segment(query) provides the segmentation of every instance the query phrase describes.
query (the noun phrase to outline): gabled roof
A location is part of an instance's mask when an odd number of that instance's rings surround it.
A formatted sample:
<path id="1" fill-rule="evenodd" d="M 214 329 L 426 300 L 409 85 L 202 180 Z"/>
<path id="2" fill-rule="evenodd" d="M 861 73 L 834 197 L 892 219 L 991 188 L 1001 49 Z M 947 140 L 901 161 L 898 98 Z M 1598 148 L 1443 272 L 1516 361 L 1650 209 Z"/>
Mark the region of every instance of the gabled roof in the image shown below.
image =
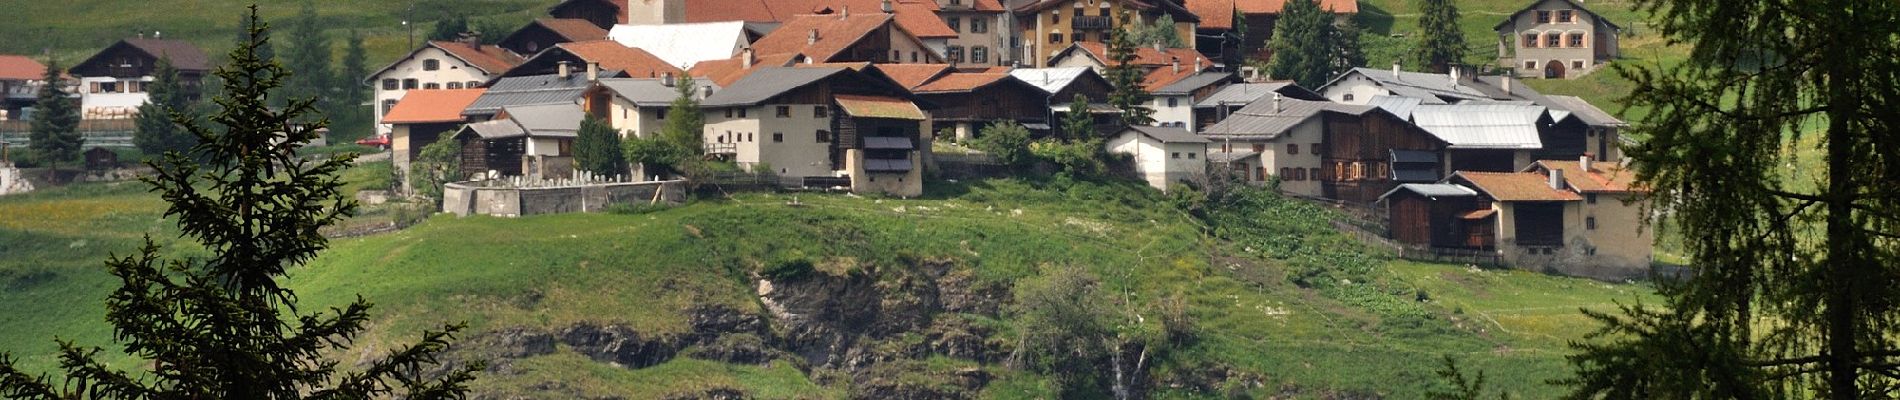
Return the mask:
<path id="1" fill-rule="evenodd" d="M 529 22 L 529 25 L 517 30 L 501 41 L 508 42 L 516 36 L 528 31 L 533 27 L 538 26 L 570 42 L 601 40 L 607 38 L 607 30 L 595 25 L 591 22 L 583 19 L 542 18 Z"/>
<path id="2" fill-rule="evenodd" d="M 573 137 L 577 134 L 581 121 L 587 117 L 578 104 L 569 103 L 559 104 L 513 105 L 503 107 L 502 113 L 528 132 L 529 136 Z"/>
<path id="3" fill-rule="evenodd" d="M 1154 139 L 1163 143 L 1206 143 L 1210 141 L 1207 138 L 1196 135 L 1183 128 L 1173 127 L 1138 126 L 1128 126 L 1121 134 L 1133 133 L 1143 135 Z"/>
<path id="4" fill-rule="evenodd" d="M 1625 169 L 1620 163 L 1612 162 L 1592 161 L 1590 170 L 1586 172 L 1580 168 L 1580 160 L 1541 160 L 1526 168 L 1525 172 L 1541 170 L 1562 170 L 1567 184 L 1571 189 L 1581 193 L 1616 193 L 1647 192 L 1636 181 L 1635 172 Z"/>
<path id="5" fill-rule="evenodd" d="M 1523 8 L 1505 17 L 1498 25 L 1494 26 L 1494 31 L 1503 31 L 1517 18 L 1524 13 L 1532 11 L 1539 5 L 1547 1 L 1560 1 L 1566 3 L 1575 9 L 1583 12 L 1591 16 L 1595 21 L 1599 21 L 1613 29 L 1620 31 L 1622 28 L 1608 19 L 1590 10 L 1577 1 L 1571 0 L 1537 0 Z"/>
<path id="6" fill-rule="evenodd" d="M 1554 109 L 1563 109 L 1571 112 L 1573 116 L 1592 126 L 1627 127 L 1629 124 L 1611 115 L 1603 110 L 1576 96 L 1549 95 L 1543 97 L 1547 100 L 1544 104 Z"/>
<path id="7" fill-rule="evenodd" d="M 1448 143 L 1452 149 L 1539 149 L 1543 148 L 1539 132 L 1539 124 L 1548 118 L 1544 107 L 1532 105 L 1474 104 L 1453 105 L 1420 105 L 1411 113 L 1414 124 Z"/>
<path id="8" fill-rule="evenodd" d="M 1582 201 L 1582 197 L 1572 191 L 1553 189 L 1550 185 L 1547 177 L 1541 174 L 1521 172 L 1513 173 L 1458 171 L 1446 179 L 1447 182 L 1458 180 L 1470 183 L 1473 188 L 1497 201 L 1506 202 Z"/>
<path id="9" fill-rule="evenodd" d="M 1214 67 L 1214 62 L 1207 59 L 1196 50 L 1185 48 L 1174 48 L 1156 49 L 1152 46 L 1142 46 L 1135 49 L 1135 64 L 1147 67 L 1168 67 L 1178 62 L 1185 68 L 1191 68 L 1198 60 L 1203 68 Z M 1089 57 L 1105 67 L 1112 67 L 1121 65 L 1110 57 L 1108 49 L 1105 44 L 1097 42 L 1076 42 L 1056 55 L 1053 59 L 1059 59 L 1071 56 L 1085 56 Z"/>
<path id="10" fill-rule="evenodd" d="M 679 74 L 685 72 L 643 49 L 627 47 L 615 41 L 607 40 L 592 41 L 564 43 L 554 46 L 587 62 L 598 63 L 601 69 L 622 71 L 631 77 L 655 77 L 665 74 Z"/>
<path id="11" fill-rule="evenodd" d="M 1226 30 L 1233 29 L 1236 10 L 1235 0 L 1187 0 L 1186 7 L 1192 12 L 1202 18 L 1198 28 L 1205 29 Z"/>
<path id="12" fill-rule="evenodd" d="M 616 14 L 616 21 L 623 24 L 628 22 L 628 0 L 564 0 L 550 7 L 548 12 L 552 13 L 559 9 L 575 4 L 583 2 L 605 2 L 615 6 L 619 10 Z"/>
<path id="13" fill-rule="evenodd" d="M 1236 6 L 1242 13 L 1248 15 L 1271 14 L 1278 15 L 1284 8 L 1286 0 L 1236 0 Z M 1359 12 L 1358 0 L 1319 0 L 1321 9 L 1329 12 L 1341 14 L 1355 14 Z"/>
<path id="14" fill-rule="evenodd" d="M 1413 111 L 1422 104 L 1422 100 L 1417 98 L 1397 96 L 1387 96 L 1381 95 L 1371 98 L 1367 105 L 1378 107 L 1404 120 L 1411 120 Z"/>
<path id="15" fill-rule="evenodd" d="M 924 84 L 911 88 L 912 92 L 921 94 L 930 93 L 968 93 L 987 86 L 1014 80 L 1010 75 L 999 73 L 949 73 L 941 76 Z"/>
<path id="16" fill-rule="evenodd" d="M 927 119 L 924 113 L 912 102 L 899 97 L 839 94 L 833 97 L 845 113 L 854 117 L 914 120 L 923 120 Z"/>
<path id="17" fill-rule="evenodd" d="M 405 56 L 376 71 L 365 78 L 367 82 L 376 80 L 378 77 L 406 61 L 415 57 L 424 49 L 435 48 L 489 75 L 499 75 L 521 64 L 526 60 L 506 49 L 493 45 L 473 46 L 467 43 L 451 41 L 426 41 L 424 45 L 410 52 Z"/>
<path id="18" fill-rule="evenodd" d="M 1184 74 L 1168 74 L 1173 76 L 1164 77 L 1154 83 L 1163 85 L 1149 89 L 1153 95 L 1188 95 L 1195 91 L 1209 86 L 1218 85 L 1238 79 L 1234 74 L 1223 72 L 1206 71 L 1194 72 L 1189 70 Z M 1172 71 L 1166 67 L 1155 72 Z M 1149 77 L 1155 77 L 1152 72 Z"/>
<path id="19" fill-rule="evenodd" d="M 678 96 L 677 87 L 666 84 L 664 78 L 611 78 L 598 80 L 599 84 L 606 87 L 619 97 L 627 100 L 640 107 L 662 107 L 670 105 Z M 702 82 L 695 82 L 695 86 L 700 86 L 698 96 L 703 98 L 706 94 L 705 87 L 712 83 Z M 716 92 L 720 89 L 713 84 L 712 90 Z"/>
<path id="20" fill-rule="evenodd" d="M 1145 13 L 1159 11 L 1171 15 L 1177 23 L 1182 22 L 1200 22 L 1201 18 L 1186 8 L 1174 3 L 1173 0 L 1100 0 L 1104 1 L 1115 1 L 1129 8 Z M 1053 7 L 1071 4 L 1071 0 L 1039 0 L 1032 3 L 1019 6 L 1013 11 L 1017 14 L 1022 15 L 1043 11 Z"/>
<path id="21" fill-rule="evenodd" d="M 591 84 L 585 74 L 572 74 L 565 79 L 555 75 L 540 75 L 502 78 L 489 85 L 486 91 L 473 103 L 463 110 L 462 115 L 489 115 L 498 112 L 505 106 L 574 103 Z"/>
<path id="22" fill-rule="evenodd" d="M 1229 152 L 1217 152 L 1210 148 L 1206 155 L 1208 162 L 1230 163 L 1258 157 L 1260 153 L 1249 150 L 1236 150 Z"/>
<path id="23" fill-rule="evenodd" d="M 888 14 L 802 15 L 788 19 L 776 30 L 758 40 L 753 46 L 756 52 L 763 55 L 796 53 L 801 54 L 817 62 L 829 62 L 847 49 L 863 40 L 880 28 L 890 24 L 894 17 Z M 811 39 L 815 33 L 816 41 Z"/>
<path id="24" fill-rule="evenodd" d="M 648 51 L 670 65 L 682 68 L 690 68 L 699 62 L 731 58 L 747 38 L 745 23 L 737 21 L 717 22 L 653 25 L 616 25 L 609 32 L 607 37 L 627 47 L 638 48 Z"/>
<path id="25" fill-rule="evenodd" d="M 474 89 L 431 89 L 409 90 L 383 118 L 384 124 L 410 124 L 456 122 L 465 120 L 462 113 L 465 108 L 472 104 L 484 93 L 486 89 L 476 88 Z"/>
<path id="26" fill-rule="evenodd" d="M 950 64 L 890 64 L 874 64 L 874 68 L 880 73 L 906 88 L 915 88 L 927 82 L 949 73 L 953 70 Z"/>
<path id="27" fill-rule="evenodd" d="M 1250 83 L 1238 83 L 1225 86 L 1197 102 L 1194 108 L 1212 108 L 1224 105 L 1235 106 L 1233 105 L 1245 106 L 1260 100 L 1268 98 L 1277 93 L 1286 98 L 1320 101 L 1326 100 L 1319 95 L 1305 89 L 1290 81 L 1280 81 L 1276 82 Z"/>
<path id="28" fill-rule="evenodd" d="M 1231 114 L 1225 119 L 1210 126 L 1202 128 L 1202 134 L 1220 138 L 1274 139 L 1318 116 L 1327 110 L 1336 108 L 1345 109 L 1366 106 L 1354 106 L 1322 101 L 1311 101 L 1283 98 L 1279 102 L 1269 101 L 1261 101 L 1255 102 Z"/>
<path id="29" fill-rule="evenodd" d="M 1395 74 L 1390 70 L 1360 67 L 1344 73 L 1328 82 L 1321 88 L 1329 87 L 1354 74 L 1363 76 L 1396 95 L 1421 99 L 1426 104 L 1446 104 L 1445 99 L 1463 100 L 1482 99 L 1490 99 L 1489 95 L 1473 87 L 1460 83 L 1454 83 L 1451 75 L 1402 71 Z"/>
<path id="30" fill-rule="evenodd" d="M 145 54 L 154 60 L 163 58 L 169 60 L 175 68 L 181 71 L 208 71 L 212 68 L 209 58 L 203 50 L 190 43 L 181 40 L 142 38 L 130 38 L 119 41 L 95 54 L 86 60 L 74 65 L 70 70 L 88 69 L 93 63 L 109 62 L 100 58 L 115 49 L 123 47 Z"/>
<path id="31" fill-rule="evenodd" d="M 1414 183 L 1400 184 L 1393 189 L 1381 195 L 1378 200 L 1382 201 L 1400 192 L 1409 192 L 1430 198 L 1451 197 L 1474 197 L 1478 194 L 1475 190 L 1461 185 L 1446 183 L 1426 184 Z"/>
<path id="32" fill-rule="evenodd" d="M 950 28 L 944 20 L 938 17 L 933 2 L 931 7 L 927 7 L 912 3 L 895 4 L 893 13 L 896 25 L 915 36 L 921 38 L 951 39 L 960 37 L 959 32 L 955 29 Z"/>
<path id="33" fill-rule="evenodd" d="M 1063 90 L 1078 79 L 1085 79 L 1085 75 L 1094 75 L 1094 79 L 1104 79 L 1091 68 L 1083 67 L 1063 67 L 1061 68 L 1020 68 L 1010 71 L 1011 75 L 1025 82 L 1038 87 L 1048 93 L 1054 94 Z"/>
<path id="34" fill-rule="evenodd" d="M 759 69 L 725 88 L 717 91 L 702 102 L 703 107 L 726 107 L 755 105 L 777 96 L 840 74 L 851 73 L 849 69 L 828 67 L 797 68 L 793 67 L 770 67 Z"/>
<path id="35" fill-rule="evenodd" d="M 44 79 L 46 67 L 33 58 L 19 55 L 0 55 L 0 80 L 10 80 L 33 81 Z"/>

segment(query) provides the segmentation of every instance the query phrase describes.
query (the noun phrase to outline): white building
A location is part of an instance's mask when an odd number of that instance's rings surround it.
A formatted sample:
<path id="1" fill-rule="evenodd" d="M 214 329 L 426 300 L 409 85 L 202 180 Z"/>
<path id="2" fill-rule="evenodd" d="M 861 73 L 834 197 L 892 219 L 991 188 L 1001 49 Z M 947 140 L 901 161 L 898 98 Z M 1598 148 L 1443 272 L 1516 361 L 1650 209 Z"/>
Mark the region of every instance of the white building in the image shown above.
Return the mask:
<path id="1" fill-rule="evenodd" d="M 1110 153 L 1128 154 L 1134 157 L 1134 169 L 1151 186 L 1164 191 L 1172 184 L 1188 180 L 1207 171 L 1206 154 L 1209 141 L 1182 128 L 1133 126 L 1112 137 L 1105 145 Z"/>
<path id="2" fill-rule="evenodd" d="M 522 58 L 503 48 L 492 45 L 479 45 L 479 37 L 470 37 L 459 41 L 431 41 L 399 60 L 371 74 L 366 81 L 375 86 L 376 128 L 378 134 L 389 134 L 391 126 L 383 122 L 383 118 L 410 89 L 459 89 L 480 87 L 490 80 L 500 76 L 522 62 Z"/>
<path id="3" fill-rule="evenodd" d="M 168 60 L 178 72 L 180 86 L 189 96 L 196 97 L 200 91 L 201 78 L 210 70 L 208 58 L 202 50 L 185 41 L 141 38 L 122 40 L 102 50 L 86 60 L 73 66 L 68 72 L 78 81 L 82 119 L 121 119 L 135 117 L 137 107 L 147 102 L 149 97 L 145 87 L 152 81 L 160 59 Z"/>

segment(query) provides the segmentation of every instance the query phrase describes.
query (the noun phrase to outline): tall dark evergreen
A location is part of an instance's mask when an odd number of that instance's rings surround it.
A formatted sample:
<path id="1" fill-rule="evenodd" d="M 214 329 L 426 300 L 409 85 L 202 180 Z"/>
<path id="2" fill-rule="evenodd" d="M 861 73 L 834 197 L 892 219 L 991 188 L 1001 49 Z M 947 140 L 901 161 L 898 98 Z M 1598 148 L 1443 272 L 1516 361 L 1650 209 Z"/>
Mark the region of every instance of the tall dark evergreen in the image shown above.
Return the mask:
<path id="1" fill-rule="evenodd" d="M 1336 71 L 1334 60 L 1338 53 L 1335 49 L 1335 29 L 1332 23 L 1333 16 L 1322 10 L 1316 0 L 1288 0 L 1275 26 L 1275 30 L 1269 44 L 1272 54 L 1268 67 L 1269 76 L 1279 79 L 1293 80 L 1303 87 L 1318 87 L 1329 81 Z"/>
<path id="2" fill-rule="evenodd" d="M 38 159 L 56 171 L 61 162 L 78 158 L 84 139 L 78 131 L 81 119 L 79 101 L 66 91 L 66 81 L 62 76 L 63 70 L 55 60 L 48 60 L 44 82 L 38 93 L 29 138 L 29 148 L 35 152 Z"/>
<path id="3" fill-rule="evenodd" d="M 626 161 L 641 164 L 643 176 L 648 177 L 673 173 L 685 172 L 687 165 L 697 160 L 704 150 L 703 143 L 704 122 L 699 110 L 698 90 L 695 80 L 689 77 L 680 77 L 675 84 L 676 97 L 665 113 L 665 124 L 659 134 L 646 137 L 629 138 L 623 144 Z"/>
<path id="4" fill-rule="evenodd" d="M 340 371 L 332 353 L 345 347 L 364 330 L 371 305 L 362 299 L 327 312 L 304 313 L 294 293 L 280 283 L 287 270 L 303 265 L 328 245 L 318 230 L 354 213 L 355 205 L 343 195 L 340 172 L 349 166 L 352 155 L 310 161 L 296 153 L 311 141 L 322 118 L 310 127 L 285 129 L 286 124 L 315 111 L 311 99 L 291 100 L 281 109 L 266 101 L 285 79 L 287 70 L 257 54 L 265 29 L 252 6 L 249 41 L 231 53 L 231 62 L 217 70 L 227 84 L 221 112 L 209 119 L 219 130 L 182 117 L 174 120 L 203 139 L 188 155 L 169 153 L 163 161 L 148 162 L 157 174 L 144 180 L 169 203 L 166 215 L 177 220 L 182 235 L 201 244 L 206 256 L 166 259 L 150 238 L 135 254 L 107 259 L 107 268 L 123 285 L 106 298 L 107 318 L 123 351 L 145 361 L 129 370 L 117 370 L 95 358 L 102 350 L 62 341 L 60 358 L 63 377 L 38 376 L 19 370 L 11 356 L 0 356 L 0 397 L 15 399 L 350 399 L 383 398 L 444 399 L 463 398 L 474 367 L 451 369 L 436 380 L 422 376 L 459 326 L 424 334 L 421 344 L 395 347 L 349 372 Z M 201 165 L 197 160 L 222 160 Z"/>
<path id="5" fill-rule="evenodd" d="M 437 22 L 429 36 L 429 40 L 445 41 L 458 39 L 464 33 L 470 31 L 469 20 L 464 16 L 457 15 L 446 18 Z"/>
<path id="6" fill-rule="evenodd" d="M 577 169 L 604 176 L 614 176 L 626 174 L 627 161 L 624 155 L 620 138 L 620 132 L 612 128 L 606 120 L 590 115 L 582 119 L 574 145 L 575 164 Z"/>
<path id="7" fill-rule="evenodd" d="M 1451 66 L 1461 63 L 1467 52 L 1465 37 L 1459 27 L 1459 13 L 1453 0 L 1421 0 L 1418 7 L 1421 14 L 1419 22 L 1420 31 L 1417 42 L 1408 56 L 1414 68 L 1435 73 L 1448 73 Z"/>
<path id="8" fill-rule="evenodd" d="M 317 99 L 317 109 L 327 115 L 335 114 L 338 102 L 332 81 L 336 78 L 332 69 L 332 43 L 325 34 L 313 2 L 304 1 L 298 14 L 291 20 L 288 39 L 288 50 L 283 63 L 291 72 L 284 85 L 284 91 L 297 97 L 307 97 Z"/>
<path id="9" fill-rule="evenodd" d="M 1108 56 L 1115 64 L 1108 68 L 1107 75 L 1113 88 L 1108 101 L 1122 112 L 1122 120 L 1125 125 L 1148 125 L 1152 123 L 1154 110 L 1146 106 L 1152 97 L 1142 86 L 1146 74 L 1143 68 L 1134 62 L 1137 58 L 1136 52 L 1140 44 L 1141 34 L 1138 30 L 1140 26 L 1131 14 L 1125 12 L 1119 18 L 1123 21 L 1129 21 L 1112 33 L 1112 37 L 1108 45 Z"/>
<path id="10" fill-rule="evenodd" d="M 1658 307 L 1625 306 L 1620 313 L 1590 313 L 1605 324 L 1594 341 L 1577 345 L 1573 398 L 1890 399 L 1900 380 L 1900 244 L 1900 151 L 1900 63 L 1900 2 L 1845 0 L 1637 0 L 1635 5 L 1652 18 L 1655 32 L 1696 49 L 1676 65 L 1620 65 L 1617 70 L 1636 84 L 1626 105 L 1651 109 L 1635 126 L 1642 143 L 1629 149 L 1638 179 L 1651 189 L 1651 208 L 1669 218 L 1663 226 L 1682 239 L 1693 270 L 1678 283 L 1663 286 L 1665 302 Z"/>
<path id="11" fill-rule="evenodd" d="M 1088 111 L 1090 102 L 1087 96 L 1082 94 L 1077 94 L 1070 104 L 1070 110 L 1062 121 L 1063 140 L 1078 140 L 1098 136 L 1092 114 Z"/>
<path id="12" fill-rule="evenodd" d="M 1335 26 L 1329 41 L 1333 46 L 1333 55 L 1331 59 L 1332 68 L 1326 81 L 1330 81 L 1333 77 L 1357 67 L 1364 67 L 1367 63 L 1367 56 L 1361 41 L 1362 29 L 1349 19 L 1344 22 Z"/>
<path id="13" fill-rule="evenodd" d="M 333 124 L 343 131 L 351 131 L 372 132 L 374 119 L 372 106 L 366 104 L 371 101 L 372 94 L 370 87 L 361 82 L 370 74 L 367 56 L 362 37 L 359 32 L 352 30 L 347 40 L 340 73 L 333 82 L 336 86 L 336 106 L 332 113 Z"/>
<path id="14" fill-rule="evenodd" d="M 197 138 L 173 122 L 175 116 L 182 115 L 190 119 L 192 105 L 188 94 L 183 91 L 179 82 L 179 73 L 168 58 L 162 58 L 158 61 L 154 74 L 154 80 L 145 86 L 148 96 L 147 102 L 139 106 L 134 137 L 134 145 L 149 157 L 157 157 L 169 152 L 187 153 L 197 142 Z"/>

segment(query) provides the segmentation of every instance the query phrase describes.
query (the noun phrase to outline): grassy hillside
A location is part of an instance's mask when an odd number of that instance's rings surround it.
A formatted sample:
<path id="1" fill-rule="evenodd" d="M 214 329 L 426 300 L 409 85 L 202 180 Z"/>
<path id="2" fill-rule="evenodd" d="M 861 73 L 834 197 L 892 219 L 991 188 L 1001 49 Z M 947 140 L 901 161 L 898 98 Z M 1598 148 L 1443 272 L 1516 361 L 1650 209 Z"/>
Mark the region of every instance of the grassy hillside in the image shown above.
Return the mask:
<path id="1" fill-rule="evenodd" d="M 1391 261 L 1367 251 L 1324 225 L 1331 211 L 1297 201 L 1271 201 L 1256 212 L 1263 230 L 1235 231 L 1225 240 L 1204 236 L 1200 224 L 1167 206 L 1159 195 L 1135 185 L 997 180 L 945 188 L 925 199 L 903 200 L 812 194 L 792 195 L 754 194 L 640 214 L 577 214 L 514 219 L 437 217 L 408 231 L 334 242 L 334 248 L 290 278 L 308 309 L 343 304 L 360 294 L 378 303 L 372 331 L 345 360 L 380 352 L 442 322 L 468 321 L 473 343 L 487 343 L 501 331 L 558 331 L 580 325 L 620 325 L 651 337 L 687 334 L 695 329 L 694 310 L 714 307 L 748 315 L 764 314 L 754 281 L 788 259 L 809 260 L 819 277 L 872 276 L 881 290 L 924 282 L 1007 289 L 1056 265 L 1080 265 L 1100 277 L 1102 289 L 1143 310 L 1167 299 L 1184 299 L 1199 337 L 1159 360 L 1154 373 L 1162 398 L 1196 398 L 1226 389 L 1309 398 L 1343 394 L 1376 394 L 1391 398 L 1416 398 L 1436 381 L 1431 372 L 1441 355 L 1456 355 L 1520 398 L 1548 398 L 1560 390 L 1541 383 L 1566 374 L 1561 357 L 1587 324 L 1576 308 L 1601 309 L 1650 296 L 1646 285 L 1618 285 L 1520 272 Z M 54 336 L 94 345 L 107 343 L 110 332 L 99 324 L 101 296 L 115 285 L 98 263 L 107 253 L 131 251 L 140 232 L 171 238 L 157 201 L 131 185 L 81 185 L 0 200 L 0 322 L 0 346 L 36 368 L 50 368 Z M 476 385 L 480 391 L 549 397 L 614 395 L 639 398 L 730 387 L 761 398 L 838 398 L 855 385 L 791 357 L 760 363 L 731 363 L 678 355 L 639 369 L 600 362 L 564 341 L 548 352 L 505 359 Z M 987 362 L 939 354 L 882 363 L 874 374 L 907 384 L 940 385 L 960 373 L 990 376 L 980 395 L 989 398 L 1049 397 L 1049 378 Z M 998 313 L 937 313 L 937 320 L 966 323 L 1000 351 L 1010 351 L 1013 314 L 1005 304 Z M 933 340 L 938 324 L 928 330 L 875 338 L 871 349 L 904 348 Z M 947 278 L 912 280 L 929 268 L 948 268 Z M 1010 303 L 1006 292 L 991 300 Z"/>

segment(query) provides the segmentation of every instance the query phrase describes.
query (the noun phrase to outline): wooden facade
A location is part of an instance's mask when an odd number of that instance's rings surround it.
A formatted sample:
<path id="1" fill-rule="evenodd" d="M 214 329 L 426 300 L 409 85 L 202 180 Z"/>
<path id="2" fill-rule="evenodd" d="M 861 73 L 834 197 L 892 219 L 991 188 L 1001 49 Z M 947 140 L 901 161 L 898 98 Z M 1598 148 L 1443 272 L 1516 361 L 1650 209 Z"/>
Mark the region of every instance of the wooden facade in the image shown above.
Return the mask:
<path id="1" fill-rule="evenodd" d="M 1392 150 L 1441 152 L 1447 144 L 1429 133 L 1407 122 L 1384 112 L 1372 111 L 1357 115 L 1329 112 L 1323 114 L 1325 126 L 1322 144 L 1321 177 L 1322 195 L 1327 198 L 1362 204 L 1376 202 L 1380 196 L 1396 187 L 1400 183 L 1392 179 Z M 1448 172 L 1439 167 L 1435 172 L 1440 177 Z"/>
<path id="2" fill-rule="evenodd" d="M 578 19 L 584 19 L 603 29 L 610 29 L 619 22 L 626 12 L 609 0 L 566 0 L 549 10 L 549 14 L 555 18 Z"/>
<path id="3" fill-rule="evenodd" d="M 1543 144 L 1543 148 L 1533 153 L 1535 158 L 1541 160 L 1555 159 L 1560 160 L 1574 160 L 1588 152 L 1593 151 L 1589 147 L 1589 136 L 1594 134 L 1588 125 L 1576 118 L 1567 118 L 1563 121 L 1539 130 L 1540 140 Z M 1601 151 L 1595 154 L 1603 154 Z"/>
<path id="4" fill-rule="evenodd" d="M 917 95 L 923 100 L 936 106 L 932 112 L 933 119 L 940 121 L 982 121 L 1011 120 L 1024 123 L 1048 123 L 1049 100 L 1040 89 L 1013 78 L 1007 78 L 993 84 L 968 92 L 955 92 Z"/>
<path id="5" fill-rule="evenodd" d="M 521 137 L 486 140 L 469 134 L 456 137 L 462 142 L 461 171 L 464 176 L 475 176 L 485 174 L 489 171 L 496 171 L 502 176 L 522 176 L 522 160 L 526 150 L 526 137 Z"/>
<path id="6" fill-rule="evenodd" d="M 1564 217 L 1565 203 L 1561 202 L 1514 202 L 1512 204 L 1516 244 L 1522 246 L 1540 246 L 1561 247 L 1564 243 Z"/>
<path id="7" fill-rule="evenodd" d="M 436 143 L 444 133 L 452 133 L 461 127 L 462 122 L 448 122 L 444 123 L 408 124 L 409 133 L 408 157 L 412 160 L 420 156 L 423 147 Z"/>
<path id="8" fill-rule="evenodd" d="M 1388 221 L 1392 238 L 1404 244 L 1421 247 L 1486 250 L 1495 248 L 1495 213 L 1489 213 L 1489 202 L 1477 196 L 1430 198 L 1410 191 L 1401 191 L 1387 198 Z"/>
<path id="9" fill-rule="evenodd" d="M 1515 172 L 1517 168 L 1515 157 L 1515 150 L 1501 149 L 1455 149 L 1446 151 L 1450 158 L 1450 171 L 1503 172 Z M 1577 157 L 1569 157 L 1573 159 Z"/>
<path id="10" fill-rule="evenodd" d="M 568 38 L 535 21 L 535 23 L 528 24 L 507 37 L 496 45 L 525 57 L 534 55 L 541 51 L 551 48 L 558 44 L 570 42 Z"/>

